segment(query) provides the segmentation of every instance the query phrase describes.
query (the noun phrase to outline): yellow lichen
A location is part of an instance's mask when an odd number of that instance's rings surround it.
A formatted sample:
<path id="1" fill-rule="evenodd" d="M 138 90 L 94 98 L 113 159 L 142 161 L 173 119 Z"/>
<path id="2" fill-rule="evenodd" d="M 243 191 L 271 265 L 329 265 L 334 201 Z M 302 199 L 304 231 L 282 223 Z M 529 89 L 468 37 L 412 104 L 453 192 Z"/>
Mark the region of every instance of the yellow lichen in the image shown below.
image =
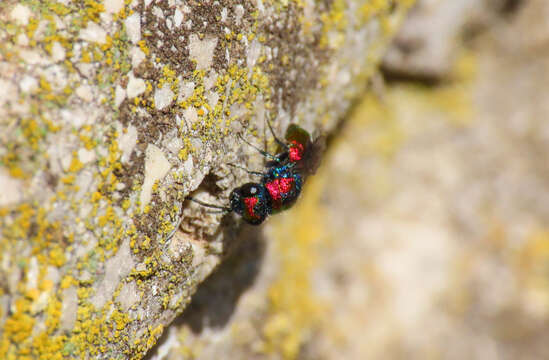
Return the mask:
<path id="1" fill-rule="evenodd" d="M 150 54 L 150 50 L 149 49 L 146 45 L 146 41 L 144 40 L 140 40 L 138 43 L 138 45 L 143 53 L 148 56 Z"/>
<path id="2" fill-rule="evenodd" d="M 318 246 L 327 240 L 324 235 L 321 199 L 323 185 L 322 181 L 324 177 L 320 176 L 307 183 L 302 201 L 290 212 L 273 219 L 272 223 L 274 227 L 273 236 L 276 240 L 276 252 L 280 254 L 280 274 L 269 290 L 270 311 L 262 329 L 265 340 L 262 351 L 279 353 L 286 359 L 295 359 L 299 353 L 300 348 L 312 328 L 317 325 L 322 317 L 323 306 L 312 292 L 310 278 L 315 265 Z"/>
<path id="3" fill-rule="evenodd" d="M 86 125 L 72 130 L 72 136 L 79 139 L 83 147 L 97 155 L 93 168 L 98 170 L 84 199 L 72 199 L 79 173 L 85 166 L 74 152 L 65 174 L 59 175 L 54 196 L 48 196 L 50 202 L 42 207 L 29 203 L 16 208 L 0 209 L 1 213 L 9 216 L 13 223 L 2 227 L 2 234 L 13 244 L 27 239 L 32 245 L 32 255 L 39 259 L 40 289 L 25 289 L 23 300 L 15 305 L 16 311 L 7 317 L 0 342 L 0 359 L 107 357 L 112 343 L 121 342 L 129 344 L 127 351 L 133 355 L 141 354 L 153 345 L 163 330 L 161 325 L 149 329 L 148 334 L 132 343 L 126 329 L 131 319 L 108 301 L 100 310 L 90 304 L 90 297 L 94 295 L 97 274 L 102 262 L 115 253 L 123 238 L 129 238 L 132 251 L 146 250 L 154 253 L 164 234 L 174 231 L 171 219 L 181 210 L 176 206 L 156 209 L 159 219 L 155 236 L 142 237 L 133 224 L 127 225 L 117 214 L 139 204 L 130 197 L 122 200 L 113 195 L 121 182 L 118 177 L 123 174 L 116 132 Z M 132 0 L 125 0 L 123 8 L 113 16 L 115 23 L 108 31 L 106 43 L 98 45 L 75 39 L 81 29 L 89 26 L 90 21 L 103 25 L 109 18 L 102 15 L 105 10 L 101 0 L 86 0 L 80 5 L 70 1 L 64 5 L 55 1 L 24 0 L 35 15 L 23 30 L 30 42 L 29 46 L 43 53 L 52 54 L 56 41 L 66 50 L 66 59 L 58 64 L 72 77 L 69 83 L 60 87 L 53 79 L 40 77 L 38 90 L 31 100 L 34 115 L 18 120 L 21 137 L 0 160 L 13 175 L 27 178 L 45 167 L 26 167 L 26 157 L 10 150 L 18 148 L 33 149 L 31 157 L 47 161 L 46 155 L 41 153 L 50 133 L 64 130 L 64 125 L 42 117 L 51 108 L 61 107 L 75 99 L 73 90 L 80 86 L 78 61 L 85 63 L 94 61 L 95 77 L 93 82 L 105 89 L 95 101 L 98 106 L 105 106 L 108 97 L 112 107 L 115 93 L 112 89 L 126 79 L 130 66 L 128 49 L 132 46 L 125 37 L 122 20 L 134 11 L 129 8 Z M 214 89 L 205 89 L 206 70 L 196 70 L 189 80 L 166 65 L 162 65 L 163 58 L 146 45 L 148 40 L 139 41 L 139 47 L 157 69 L 162 69 L 162 77 L 153 82 L 147 81 L 147 91 L 129 108 L 134 113 L 138 106 L 147 111 L 151 110 L 153 86 L 169 85 L 176 94 L 181 77 L 196 84 L 192 95 L 180 103 L 178 110 L 194 107 L 199 118 L 192 126 L 205 141 L 219 141 L 229 131 L 232 120 L 245 121 L 253 112 L 259 95 L 267 105 L 272 94 L 268 70 L 274 70 L 274 64 L 263 55 L 251 71 L 237 59 L 224 71 L 220 70 Z M 280 347 L 288 357 L 295 353 L 303 338 L 302 330 L 307 326 L 305 317 L 291 311 L 287 315 L 282 312 L 289 305 L 287 296 L 280 293 L 280 282 L 270 292 L 273 313 L 264 329 L 269 346 Z M 78 305 L 76 325 L 66 336 L 58 333 L 61 310 L 60 292 L 77 287 Z M 67 222 L 79 223 L 96 236 L 97 246 L 79 258 L 73 268 L 72 244 L 81 238 L 67 231 Z M 70 203 L 69 210 L 75 213 L 88 203 L 93 207 L 88 215 L 71 218 L 69 211 L 63 221 L 48 221 L 48 215 L 63 201 Z M 260 26 L 256 20 L 249 35 L 229 31 L 225 47 L 242 47 L 237 41 L 257 39 L 265 44 L 266 35 L 255 32 Z M 30 315 L 31 307 L 46 291 L 49 295 L 44 313 L 46 329 L 34 329 L 34 318 Z M 146 270 L 136 273 L 142 287 L 161 265 L 155 254 L 146 259 Z M 79 280 L 66 273 L 57 287 L 43 276 L 48 265 L 70 272 Z M 337 31 L 345 19 L 337 0 L 325 25 Z M 184 161 L 197 151 L 183 129 L 179 129 L 184 145 L 178 157 Z M 230 109 L 234 104 L 248 111 L 248 115 L 231 115 Z M 314 299 L 310 298 L 299 305 L 306 309 L 315 308 Z M 304 6 L 302 1 L 293 2 L 283 1 L 275 6 Z M 170 303 L 171 289 L 160 299 L 165 307 Z M 211 91 L 216 91 L 220 100 L 215 104 L 211 103 Z M 57 29 L 57 23 L 70 24 L 68 32 Z M 302 277 L 295 280 L 306 288 L 308 279 Z M 289 65 L 290 57 L 284 54 L 281 59 L 284 65 Z M 288 324 L 295 321 L 299 324 L 295 332 Z M 139 192 L 139 183 L 134 183 L 130 190 Z M 285 279 L 292 271 L 289 267 L 280 279 Z M 251 16 L 258 20 L 260 12 L 254 11 Z M 1 56 L 8 58 L 8 53 L 0 50 Z M 300 291 L 295 287 L 290 287 L 289 292 Z M 82 45 L 81 49 L 72 47 L 76 43 Z"/>

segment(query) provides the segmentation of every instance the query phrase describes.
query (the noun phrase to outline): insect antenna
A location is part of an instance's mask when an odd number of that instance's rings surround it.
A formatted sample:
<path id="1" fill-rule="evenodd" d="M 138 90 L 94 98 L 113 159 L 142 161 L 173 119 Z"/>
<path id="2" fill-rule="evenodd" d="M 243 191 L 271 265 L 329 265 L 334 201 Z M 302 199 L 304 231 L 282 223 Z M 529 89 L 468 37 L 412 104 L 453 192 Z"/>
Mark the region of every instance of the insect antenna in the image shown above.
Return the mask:
<path id="1" fill-rule="evenodd" d="M 239 138 L 245 143 L 253 148 L 259 152 L 265 157 L 278 162 L 278 158 L 275 156 L 261 149 L 250 143 L 241 136 L 243 135 L 238 134 Z"/>
<path id="2" fill-rule="evenodd" d="M 278 138 L 273 129 L 270 121 L 268 117 L 266 117 L 266 121 L 271 133 L 278 145 L 282 147 L 283 149 L 288 150 L 288 145 Z"/>
<path id="3" fill-rule="evenodd" d="M 254 171 L 249 170 L 241 166 L 235 164 L 229 163 L 227 163 L 227 165 L 240 169 L 252 175 L 263 176 L 264 174 L 260 172 Z"/>
<path id="4" fill-rule="evenodd" d="M 187 197 L 186 199 L 194 202 L 205 207 L 210 208 L 216 209 L 223 210 L 223 212 L 231 212 L 232 210 L 231 208 L 217 205 L 211 204 L 209 204 L 193 198 L 191 197 Z"/>

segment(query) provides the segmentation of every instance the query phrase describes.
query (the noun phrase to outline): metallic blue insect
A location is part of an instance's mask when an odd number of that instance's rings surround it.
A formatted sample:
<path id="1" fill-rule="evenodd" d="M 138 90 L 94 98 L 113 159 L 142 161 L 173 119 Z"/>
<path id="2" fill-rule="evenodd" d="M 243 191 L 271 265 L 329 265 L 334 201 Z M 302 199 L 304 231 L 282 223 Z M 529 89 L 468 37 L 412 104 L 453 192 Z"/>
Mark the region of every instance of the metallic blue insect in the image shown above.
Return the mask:
<path id="1" fill-rule="evenodd" d="M 301 192 L 305 178 L 315 172 L 319 162 L 319 153 L 323 144 L 323 137 L 318 138 L 313 142 L 309 133 L 297 125 L 293 124 L 288 127 L 285 137 L 286 142 L 281 141 L 275 134 L 269 121 L 267 122 L 277 144 L 281 147 L 282 151 L 274 155 L 260 149 L 242 139 L 246 143 L 254 148 L 269 160 L 266 165 L 266 169 L 263 173 L 245 170 L 251 174 L 261 176 L 260 183 L 250 182 L 234 189 L 229 196 L 231 206 L 227 207 L 204 203 L 193 198 L 187 198 L 203 206 L 222 210 L 228 212 L 234 212 L 238 214 L 248 223 L 254 225 L 260 225 L 268 216 L 289 208 L 295 203 Z"/>

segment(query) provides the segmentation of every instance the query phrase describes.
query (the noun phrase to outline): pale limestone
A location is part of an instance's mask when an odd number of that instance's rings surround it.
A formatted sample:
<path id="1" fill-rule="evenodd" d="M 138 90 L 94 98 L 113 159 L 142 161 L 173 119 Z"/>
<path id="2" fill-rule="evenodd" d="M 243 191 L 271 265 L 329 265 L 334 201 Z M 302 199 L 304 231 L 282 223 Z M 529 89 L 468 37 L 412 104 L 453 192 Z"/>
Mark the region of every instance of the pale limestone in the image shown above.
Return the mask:
<path id="1" fill-rule="evenodd" d="M 5 80 L 0 79 L 0 105 L 3 105 L 5 103 L 12 103 L 16 101 L 16 98 L 17 92 L 14 85 L 11 83 Z"/>
<path id="2" fill-rule="evenodd" d="M 97 288 L 95 294 L 91 300 L 92 304 L 94 304 L 96 308 L 102 308 L 107 301 L 111 299 L 115 289 L 121 279 L 125 278 L 134 267 L 135 265 L 131 252 L 128 238 L 126 238 L 119 248 L 115 255 L 107 260 L 105 264 L 105 276 Z"/>
<path id="3" fill-rule="evenodd" d="M 196 108 L 191 106 L 184 110 L 183 115 L 183 116 L 185 120 L 188 124 L 192 124 L 196 122 L 198 120 L 198 116 Z"/>
<path id="4" fill-rule="evenodd" d="M 136 46 L 130 49 L 130 53 L 132 66 L 134 68 L 138 66 L 146 57 L 145 53 L 142 52 L 140 48 Z"/>
<path id="5" fill-rule="evenodd" d="M 43 311 L 46 307 L 47 306 L 50 294 L 48 291 L 44 291 L 40 293 L 40 294 L 32 303 L 31 305 L 30 312 L 33 316 Z"/>
<path id="6" fill-rule="evenodd" d="M 177 8 L 174 13 L 173 20 L 175 28 L 176 27 L 180 27 L 182 23 L 183 19 L 183 13 Z"/>
<path id="7" fill-rule="evenodd" d="M 16 38 L 16 43 L 21 46 L 26 46 L 29 44 L 29 40 L 25 33 L 20 33 Z"/>
<path id="8" fill-rule="evenodd" d="M 179 92 L 178 101 L 182 101 L 184 100 L 193 94 L 195 86 L 194 82 L 184 82 L 180 87 Z"/>
<path id="9" fill-rule="evenodd" d="M 60 329 L 65 331 L 69 331 L 73 328 L 77 318 L 78 301 L 77 290 L 76 286 L 72 286 L 64 290 L 63 289 L 62 302 L 62 307 L 60 321 Z"/>
<path id="10" fill-rule="evenodd" d="M 124 4 L 124 0 L 105 0 L 104 2 L 105 10 L 107 13 L 112 14 L 118 13 L 123 8 Z"/>
<path id="11" fill-rule="evenodd" d="M 174 95 L 173 91 L 171 90 L 169 85 L 165 84 L 162 88 L 158 89 L 155 91 L 154 100 L 155 107 L 160 110 L 161 110 L 167 107 L 172 103 Z"/>
<path id="12" fill-rule="evenodd" d="M 134 281 L 132 281 L 123 284 L 117 299 L 120 303 L 124 311 L 129 311 L 130 309 L 139 299 L 137 287 Z"/>
<path id="13" fill-rule="evenodd" d="M 207 90 L 209 90 L 214 87 L 218 78 L 218 76 L 216 72 L 212 70 L 209 75 L 210 76 L 205 77 L 204 82 L 204 88 Z"/>
<path id="14" fill-rule="evenodd" d="M 221 22 L 225 23 L 227 21 L 227 17 L 228 11 L 226 7 L 224 7 L 221 11 Z"/>
<path id="15" fill-rule="evenodd" d="M 187 159 L 183 164 L 183 168 L 184 174 L 188 176 L 192 175 L 194 167 L 193 155 L 189 154 Z"/>
<path id="16" fill-rule="evenodd" d="M 80 148 L 77 153 L 78 155 L 79 161 L 85 164 L 89 163 L 95 160 L 96 158 L 95 152 L 92 150 L 88 150 L 84 148 Z"/>
<path id="17" fill-rule="evenodd" d="M 246 59 L 248 68 L 252 69 L 251 68 L 256 65 L 258 59 L 261 54 L 261 50 L 262 48 L 260 43 L 255 39 L 254 40 L 253 39 L 249 45 L 249 47 L 247 53 L 247 57 Z"/>
<path id="18" fill-rule="evenodd" d="M 25 59 L 26 64 L 37 65 L 45 65 L 49 63 L 49 62 L 44 56 L 43 57 L 39 51 L 30 49 L 22 49 L 20 50 L 19 51 L 19 56 Z"/>
<path id="19" fill-rule="evenodd" d="M 61 119 L 68 124 L 70 124 L 76 128 L 79 128 L 86 123 L 86 121 L 89 115 L 84 110 L 80 109 L 64 109 L 60 111 Z"/>
<path id="20" fill-rule="evenodd" d="M 157 6 L 155 6 L 154 8 L 153 6 L 152 12 L 157 18 L 162 19 L 164 18 L 164 14 L 162 10 L 162 9 Z"/>
<path id="21" fill-rule="evenodd" d="M 169 137 L 165 140 L 163 145 L 171 152 L 175 155 L 177 155 L 183 146 L 183 142 L 180 137 L 177 136 L 177 133 L 174 133 L 173 136 Z"/>
<path id="22" fill-rule="evenodd" d="M 96 23 L 89 21 L 86 28 L 85 28 L 80 31 L 80 39 L 85 40 L 83 41 L 93 42 L 101 44 L 105 44 L 106 40 L 107 32 L 101 27 Z"/>
<path id="23" fill-rule="evenodd" d="M 139 13 L 135 13 L 127 17 L 124 22 L 124 23 L 128 37 L 133 44 L 134 44 L 138 43 L 141 39 L 141 22 L 140 24 L 141 19 Z"/>
<path id="24" fill-rule="evenodd" d="M 208 69 L 212 63 L 214 50 L 217 45 L 218 38 L 206 37 L 201 41 L 196 34 L 192 34 L 189 39 L 189 52 L 190 58 L 197 62 L 197 69 Z"/>
<path id="25" fill-rule="evenodd" d="M 219 92 L 213 91 L 209 92 L 209 93 L 207 97 L 208 99 L 208 103 L 211 108 L 214 108 L 217 104 L 220 98 Z"/>
<path id="26" fill-rule="evenodd" d="M 55 62 L 59 62 L 65 59 L 66 55 L 65 49 L 63 47 L 59 42 L 54 42 L 52 46 L 51 53 L 52 51 L 52 60 Z"/>
<path id="27" fill-rule="evenodd" d="M 37 288 L 38 286 L 39 269 L 37 257 L 33 256 L 28 263 L 28 269 L 26 273 L 26 286 L 27 290 L 32 290 Z"/>
<path id="28" fill-rule="evenodd" d="M 80 85 L 75 91 L 78 96 L 83 100 L 87 102 L 91 102 L 93 99 L 93 95 L 91 87 L 87 85 Z"/>
<path id="29" fill-rule="evenodd" d="M 18 180 L 10 176 L 7 172 L 0 168 L 0 207 L 18 203 L 22 200 L 22 189 L 23 184 Z"/>
<path id="30" fill-rule="evenodd" d="M 155 182 L 165 177 L 171 167 L 171 165 L 164 155 L 161 149 L 152 144 L 149 144 L 146 150 L 145 165 L 145 177 L 140 196 L 141 210 L 150 202 L 152 192 L 152 188 Z"/>
<path id="31" fill-rule="evenodd" d="M 243 16 L 245 12 L 245 11 L 244 7 L 240 4 L 239 4 L 237 5 L 236 5 L 234 10 L 235 14 L 235 24 L 240 25 Z"/>
<path id="32" fill-rule="evenodd" d="M 29 19 L 31 18 L 32 14 L 31 10 L 26 6 L 21 4 L 17 4 L 12 10 L 10 13 L 10 17 L 18 23 L 25 26 L 29 24 Z"/>
<path id="33" fill-rule="evenodd" d="M 126 97 L 126 91 L 119 85 L 117 85 L 115 91 L 115 100 L 114 100 L 116 108 L 117 107 L 119 107 Z"/>
<path id="34" fill-rule="evenodd" d="M 129 125 L 125 133 L 120 133 L 119 143 L 119 147 L 122 152 L 121 161 L 123 162 L 127 162 L 130 160 L 131 154 L 137 142 L 138 135 L 136 127 L 132 125 Z"/>
<path id="35" fill-rule="evenodd" d="M 146 88 L 146 85 L 144 80 L 139 78 L 135 78 L 130 72 L 129 77 L 129 79 L 126 91 L 128 98 L 131 99 L 136 97 L 145 92 Z"/>

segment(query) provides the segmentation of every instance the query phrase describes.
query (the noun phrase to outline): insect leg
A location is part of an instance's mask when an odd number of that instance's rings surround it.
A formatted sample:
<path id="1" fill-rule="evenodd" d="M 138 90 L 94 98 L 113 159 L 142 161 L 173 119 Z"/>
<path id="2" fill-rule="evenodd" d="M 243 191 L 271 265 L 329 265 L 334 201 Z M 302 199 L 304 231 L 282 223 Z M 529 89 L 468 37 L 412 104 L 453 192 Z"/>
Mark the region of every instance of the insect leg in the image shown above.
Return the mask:
<path id="1" fill-rule="evenodd" d="M 194 202 L 205 207 L 223 210 L 223 211 L 227 212 L 231 212 L 232 210 L 231 208 L 217 205 L 205 203 L 199 200 L 195 199 L 191 197 L 187 197 L 186 199 Z"/>
<path id="2" fill-rule="evenodd" d="M 243 170 L 252 175 L 263 176 L 264 174 L 260 172 L 254 171 L 249 170 L 241 166 L 235 164 L 229 163 L 227 163 L 227 165 Z"/>
<path id="3" fill-rule="evenodd" d="M 266 121 L 271 133 L 278 145 L 285 149 L 286 150 L 288 149 L 288 145 L 278 138 L 273 129 L 270 121 L 267 115 L 266 117 Z"/>
<path id="4" fill-rule="evenodd" d="M 240 134 L 238 134 L 239 138 L 248 145 L 250 146 L 256 150 L 260 153 L 267 158 L 278 162 L 278 158 L 275 156 L 265 151 L 260 149 L 254 145 L 245 140 Z"/>

